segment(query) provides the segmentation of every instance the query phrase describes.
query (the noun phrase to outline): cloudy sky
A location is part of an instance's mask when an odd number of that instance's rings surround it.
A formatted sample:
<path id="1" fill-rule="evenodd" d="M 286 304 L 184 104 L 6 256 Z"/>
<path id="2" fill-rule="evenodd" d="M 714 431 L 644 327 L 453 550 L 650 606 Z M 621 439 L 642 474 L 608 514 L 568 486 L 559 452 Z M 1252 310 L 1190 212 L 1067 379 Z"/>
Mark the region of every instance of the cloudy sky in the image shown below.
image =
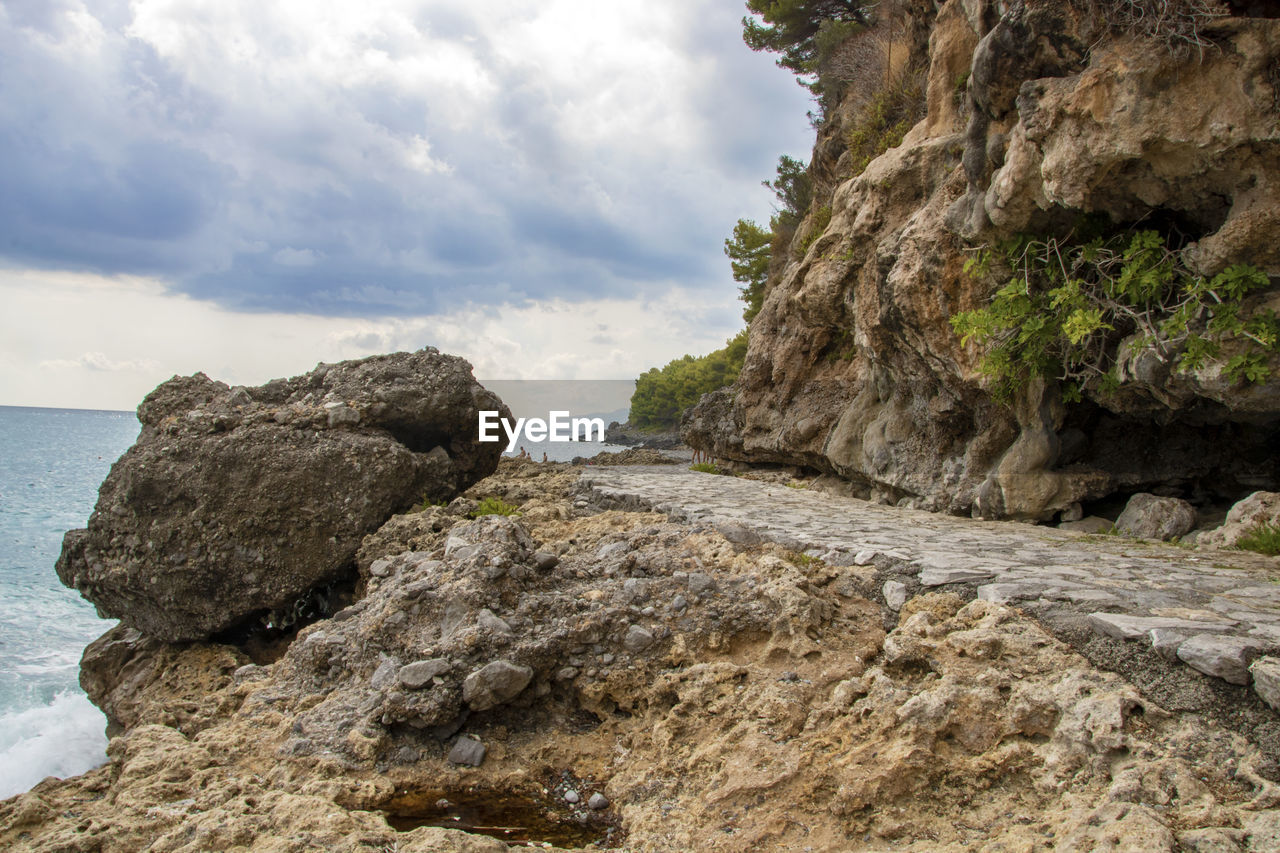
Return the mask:
<path id="1" fill-rule="evenodd" d="M 739 216 L 767 220 L 771 198 L 759 181 L 771 177 L 779 153 L 807 157 L 809 102 L 792 76 L 741 43 L 739 0 L 0 0 L 0 404 L 130 408 L 160 380 L 201 370 L 230 383 L 257 383 L 344 358 L 431 345 L 469 358 L 482 378 L 624 378 L 688 352 L 709 352 L 740 327 L 740 306 L 721 243 Z"/>

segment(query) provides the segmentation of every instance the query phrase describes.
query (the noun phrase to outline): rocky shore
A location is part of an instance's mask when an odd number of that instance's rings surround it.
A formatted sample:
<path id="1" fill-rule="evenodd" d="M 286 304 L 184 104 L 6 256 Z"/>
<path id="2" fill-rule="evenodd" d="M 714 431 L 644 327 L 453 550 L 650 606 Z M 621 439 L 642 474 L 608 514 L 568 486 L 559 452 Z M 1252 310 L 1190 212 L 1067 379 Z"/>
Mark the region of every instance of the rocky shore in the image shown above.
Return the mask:
<path id="1" fill-rule="evenodd" d="M 504 850 L 514 846 L 643 850 L 1273 850 L 1280 839 L 1280 773 L 1273 745 L 1207 702 L 1175 708 L 1155 685 L 1098 667 L 1087 643 L 1070 644 L 1028 603 L 975 595 L 973 584 L 928 584 L 904 571 L 890 541 L 869 557 L 825 546 L 816 528 L 779 537 L 776 526 L 804 522 L 782 499 L 771 518 L 697 512 L 681 479 L 698 478 L 705 496 L 748 481 L 688 472 L 684 466 L 584 467 L 503 460 L 497 471 L 451 502 L 396 514 L 362 540 L 350 603 L 265 647 L 211 640 L 164 642 L 122 624 L 88 648 L 82 682 L 116 728 L 105 766 L 72 780 L 50 780 L 0 805 L 0 848 L 16 850 Z M 945 545 L 927 519 L 965 527 L 980 554 L 985 538 L 1001 556 L 1081 543 L 1080 535 L 1045 544 L 1043 527 L 963 521 L 756 482 L 760 500 L 729 497 L 739 508 L 796 496 L 854 539 L 872 527 L 931 551 Z M 1275 730 L 1275 715 L 1251 691 L 1181 667 L 1204 694 L 1235 701 Z M 1133 546 L 1095 536 L 1095 562 L 1132 560 Z M 1257 585 L 1276 584 L 1275 560 L 1238 569 Z M 900 599 L 886 600 L 886 569 L 907 580 Z M 1165 560 L 1190 559 L 1182 549 L 1153 545 Z M 472 516 L 483 506 L 519 513 Z"/>
<path id="2" fill-rule="evenodd" d="M 663 450 L 687 449 L 682 440 L 678 426 L 668 430 L 653 431 L 640 429 L 631 425 L 630 421 L 623 423 L 615 421 L 609 424 L 605 436 L 606 443 L 646 449 Z"/>

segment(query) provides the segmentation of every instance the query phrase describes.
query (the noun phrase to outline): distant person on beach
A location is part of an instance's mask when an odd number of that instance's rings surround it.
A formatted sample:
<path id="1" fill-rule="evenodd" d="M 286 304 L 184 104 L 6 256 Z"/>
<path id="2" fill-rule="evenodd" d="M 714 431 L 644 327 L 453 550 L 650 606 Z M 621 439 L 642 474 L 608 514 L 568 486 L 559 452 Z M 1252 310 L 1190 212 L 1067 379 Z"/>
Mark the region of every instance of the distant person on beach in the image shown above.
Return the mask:
<path id="1" fill-rule="evenodd" d="M 542 461 L 543 462 L 545 463 L 549 461 L 548 458 L 547 454 L 544 450 Z"/>

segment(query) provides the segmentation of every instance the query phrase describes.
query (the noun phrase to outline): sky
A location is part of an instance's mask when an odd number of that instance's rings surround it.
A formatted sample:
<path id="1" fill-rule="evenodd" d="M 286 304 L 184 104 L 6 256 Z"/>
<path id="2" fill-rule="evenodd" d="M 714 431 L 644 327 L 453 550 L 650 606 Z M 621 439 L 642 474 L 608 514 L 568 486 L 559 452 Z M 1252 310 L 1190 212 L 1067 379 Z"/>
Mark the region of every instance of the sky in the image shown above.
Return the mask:
<path id="1" fill-rule="evenodd" d="M 752 53 L 742 42 L 740 0 L 0 0 L 0 404 L 128 409 L 169 376 L 202 371 L 229 384 L 256 384 L 332 361 L 431 345 L 469 359 L 482 379 L 628 378 L 683 354 L 714 350 L 743 325 L 722 242 L 740 216 L 767 222 L 773 197 L 764 186 L 781 153 L 808 159 L 808 94 L 767 54 Z"/>

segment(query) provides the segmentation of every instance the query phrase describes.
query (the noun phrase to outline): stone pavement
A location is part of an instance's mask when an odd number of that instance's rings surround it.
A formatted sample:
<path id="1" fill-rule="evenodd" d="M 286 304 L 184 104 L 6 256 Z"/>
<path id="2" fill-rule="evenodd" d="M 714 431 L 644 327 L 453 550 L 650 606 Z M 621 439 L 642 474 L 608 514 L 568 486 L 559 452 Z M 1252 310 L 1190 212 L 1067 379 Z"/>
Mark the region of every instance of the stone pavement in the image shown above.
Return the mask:
<path id="1" fill-rule="evenodd" d="M 1107 536 L 1081 534 L 1016 522 L 985 522 L 887 506 L 773 483 L 690 471 L 682 465 L 591 467 L 582 475 L 580 505 L 657 510 L 681 522 L 711 524 L 733 541 L 747 543 L 761 539 L 819 557 L 833 565 L 874 565 L 885 578 L 881 590 L 885 605 L 896 611 L 908 595 L 926 588 L 966 585 L 982 598 L 1013 605 L 1058 603 L 1085 612 L 1094 632 L 1119 639 L 1147 642 L 1167 660 L 1179 660 L 1208 675 L 1253 688 L 1274 708 L 1280 711 L 1280 660 L 1270 656 L 1280 651 L 1280 562 L 1228 551 L 1197 550 Z"/>

